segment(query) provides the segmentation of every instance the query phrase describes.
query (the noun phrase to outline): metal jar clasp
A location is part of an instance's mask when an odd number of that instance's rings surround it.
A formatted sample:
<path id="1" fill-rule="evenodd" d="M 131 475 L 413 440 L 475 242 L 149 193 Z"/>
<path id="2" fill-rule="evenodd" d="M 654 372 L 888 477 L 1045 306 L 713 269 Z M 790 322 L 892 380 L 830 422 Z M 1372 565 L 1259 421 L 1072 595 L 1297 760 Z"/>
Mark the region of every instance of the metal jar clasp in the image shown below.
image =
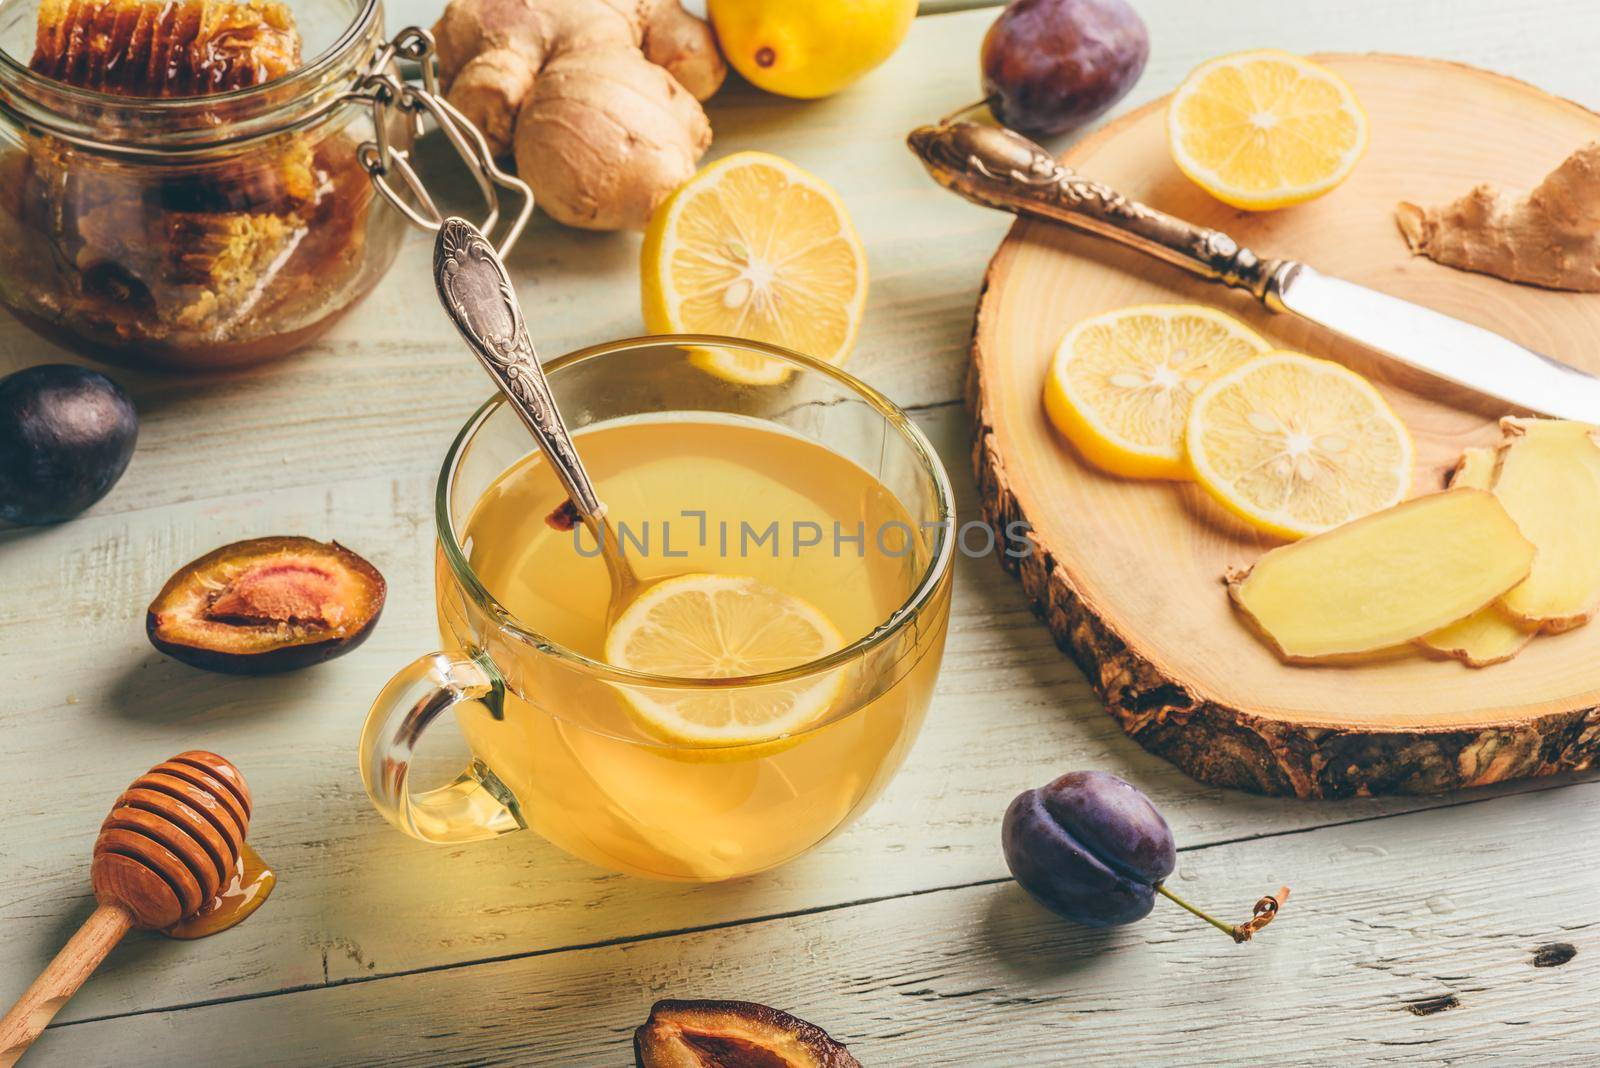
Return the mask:
<path id="1" fill-rule="evenodd" d="M 425 116 L 431 116 L 459 155 L 476 182 L 489 210 L 479 229 L 490 236 L 503 222 L 499 190 L 504 189 L 520 198 L 520 207 L 507 223 L 496 249 L 504 258 L 521 235 L 534 210 L 534 199 L 528 184 L 499 167 L 481 131 L 439 92 L 434 40 L 429 32 L 415 26 L 403 29 L 379 49 L 351 95 L 371 102 L 376 139 L 358 145 L 357 156 L 381 195 L 416 227 L 436 234 L 445 220 L 411 161 L 411 152 L 390 143 L 388 120 L 394 110 L 407 116 L 417 137 L 423 133 Z M 392 68 L 397 59 L 412 60 L 421 68 L 421 86 L 402 80 Z M 398 176 L 410 200 L 398 192 L 391 177 Z"/>

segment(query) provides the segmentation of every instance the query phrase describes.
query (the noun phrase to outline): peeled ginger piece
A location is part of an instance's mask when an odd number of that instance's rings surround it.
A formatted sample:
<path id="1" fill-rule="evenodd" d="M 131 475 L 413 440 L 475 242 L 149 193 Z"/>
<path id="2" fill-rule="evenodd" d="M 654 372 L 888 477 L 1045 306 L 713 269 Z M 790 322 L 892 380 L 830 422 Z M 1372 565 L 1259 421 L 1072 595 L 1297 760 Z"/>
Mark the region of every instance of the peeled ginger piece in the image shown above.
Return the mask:
<path id="1" fill-rule="evenodd" d="M 1474 667 L 1485 667 L 1511 659 L 1533 638 L 1535 631 L 1512 620 L 1498 604 L 1491 604 L 1467 617 L 1418 639 L 1423 646 Z M 1470 448 L 1465 450 L 1450 482 L 1451 489 L 1492 490 L 1498 455 L 1497 450 L 1488 448 Z"/>
<path id="2" fill-rule="evenodd" d="M 1483 609 L 1529 576 L 1536 551 L 1494 494 L 1464 487 L 1413 499 L 1298 542 L 1269 551 L 1250 570 L 1227 578 L 1232 601 L 1284 659 L 1291 662 L 1354 658 L 1404 645 Z"/>
<path id="3" fill-rule="evenodd" d="M 1473 667 L 1486 667 L 1512 659 L 1534 636 L 1536 631 L 1520 626 L 1495 604 L 1475 612 L 1462 620 L 1433 632 L 1419 640 L 1424 646 Z"/>
<path id="4" fill-rule="evenodd" d="M 1457 466 L 1449 479 L 1449 487 L 1453 489 L 1470 488 L 1492 491 L 1494 482 L 1497 459 L 1497 450 L 1492 448 L 1475 447 L 1465 449 Z"/>
<path id="5" fill-rule="evenodd" d="M 1587 622 L 1600 604 L 1600 448 L 1595 427 L 1572 421 L 1509 418 L 1501 422 L 1508 439 L 1501 447 L 1493 492 L 1525 535 L 1539 550 L 1529 577 L 1500 600 L 1501 607 L 1513 618 L 1545 632 L 1562 632 Z"/>

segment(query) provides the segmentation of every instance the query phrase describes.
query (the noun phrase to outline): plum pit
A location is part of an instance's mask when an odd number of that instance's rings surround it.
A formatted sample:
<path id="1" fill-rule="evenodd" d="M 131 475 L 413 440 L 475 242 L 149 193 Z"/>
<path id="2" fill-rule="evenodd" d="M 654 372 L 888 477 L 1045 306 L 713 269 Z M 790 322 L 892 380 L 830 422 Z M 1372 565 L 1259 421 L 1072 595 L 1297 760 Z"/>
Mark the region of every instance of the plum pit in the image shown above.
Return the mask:
<path id="1" fill-rule="evenodd" d="M 346 613 L 338 599 L 339 587 L 337 577 L 324 567 L 294 561 L 264 565 L 244 572 L 212 601 L 205 613 L 213 621 L 231 624 L 297 623 L 312 626 L 338 627 Z"/>

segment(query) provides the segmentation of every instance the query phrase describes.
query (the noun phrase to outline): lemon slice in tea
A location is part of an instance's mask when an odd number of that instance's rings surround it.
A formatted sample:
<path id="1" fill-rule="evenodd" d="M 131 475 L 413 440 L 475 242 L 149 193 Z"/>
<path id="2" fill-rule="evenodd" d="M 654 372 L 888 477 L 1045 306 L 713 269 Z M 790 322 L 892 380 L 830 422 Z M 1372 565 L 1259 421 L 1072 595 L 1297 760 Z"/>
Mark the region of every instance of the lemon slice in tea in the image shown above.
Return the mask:
<path id="1" fill-rule="evenodd" d="M 1400 502 L 1412 482 L 1413 444 L 1405 427 L 1370 381 L 1336 363 L 1280 350 L 1255 358 L 1215 378 L 1194 398 L 1185 440 L 1196 481 L 1218 502 L 1254 528 L 1291 539 L 1318 533 Z"/>
<path id="2" fill-rule="evenodd" d="M 716 333 L 785 346 L 833 364 L 842 363 L 853 345 L 864 310 L 868 279 L 866 253 L 841 199 L 824 182 L 787 161 L 765 152 L 740 152 L 706 166 L 657 209 L 646 232 L 640 257 L 644 323 L 650 333 Z M 708 347 L 692 352 L 695 364 L 729 381 L 746 384 L 777 384 L 788 378 L 790 366 L 754 353 Z"/>
<path id="3" fill-rule="evenodd" d="M 606 636 L 605 657 L 613 665 L 651 674 L 694 679 L 736 678 L 780 671 L 824 657 L 844 646 L 843 637 L 826 615 L 805 600 L 746 576 L 689 573 L 650 586 L 626 608 Z M 736 746 L 766 741 L 800 730 L 820 719 L 836 697 L 842 678 L 838 671 L 824 676 L 756 687 L 703 688 L 686 691 L 625 685 L 620 688 L 650 733 L 669 741 L 699 745 Z"/>
<path id="4" fill-rule="evenodd" d="M 1263 50 L 1225 56 L 1206 62 L 1189 75 L 1174 93 L 1168 109 L 1168 137 L 1174 161 L 1189 178 L 1223 203 L 1249 210 L 1277 209 L 1312 199 L 1339 184 L 1354 168 L 1368 144 L 1368 121 L 1349 83 L 1325 67 L 1286 52 Z"/>
<path id="5" fill-rule="evenodd" d="M 1107 471 L 1128 477 L 1179 479 L 1187 477 L 1183 437 L 1192 397 L 1214 376 L 1270 349 L 1268 343 L 1239 321 L 1202 305 L 1152 304 L 1126 308 L 1085 319 L 1069 330 L 1060 342 L 1044 383 L 1044 404 L 1050 420 L 1090 462 Z"/>

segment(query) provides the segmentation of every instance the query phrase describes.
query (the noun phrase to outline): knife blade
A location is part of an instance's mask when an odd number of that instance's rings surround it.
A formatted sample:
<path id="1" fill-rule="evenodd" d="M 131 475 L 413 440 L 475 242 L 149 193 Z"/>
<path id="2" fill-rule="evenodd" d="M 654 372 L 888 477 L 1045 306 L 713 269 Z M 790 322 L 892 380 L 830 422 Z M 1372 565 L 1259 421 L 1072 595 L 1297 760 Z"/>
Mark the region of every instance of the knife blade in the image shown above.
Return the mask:
<path id="1" fill-rule="evenodd" d="M 1600 378 L 1518 344 L 1494 332 L 1373 289 L 1323 274 L 1297 262 L 1280 271 L 1265 300 L 1269 307 L 1297 315 L 1420 370 L 1542 415 L 1600 424 Z"/>

